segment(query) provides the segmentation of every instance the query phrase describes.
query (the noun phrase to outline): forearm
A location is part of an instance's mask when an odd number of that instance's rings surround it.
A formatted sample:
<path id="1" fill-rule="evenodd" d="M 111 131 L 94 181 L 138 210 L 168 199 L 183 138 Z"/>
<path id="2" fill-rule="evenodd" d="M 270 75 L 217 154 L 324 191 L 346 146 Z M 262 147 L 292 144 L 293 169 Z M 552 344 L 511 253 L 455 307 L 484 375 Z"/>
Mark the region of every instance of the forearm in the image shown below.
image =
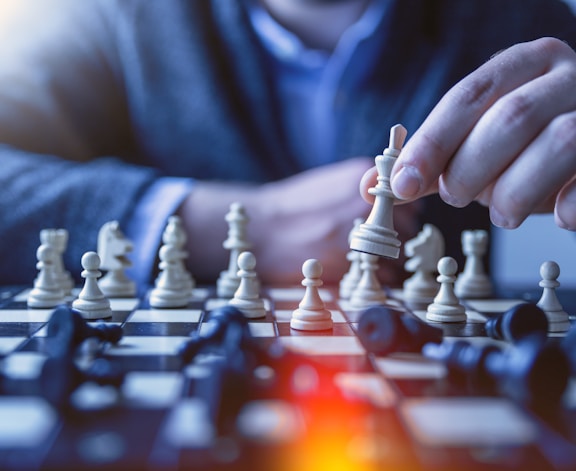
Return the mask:
<path id="1" fill-rule="evenodd" d="M 77 163 L 64 160 L 57 157 L 30 153 L 2 145 L 0 152 L 1 169 L 0 174 L 0 186 L 2 193 L 0 200 L 0 212 L 3 216 L 0 222 L 0 232 L 2 236 L 0 243 L 0 282 L 30 284 L 35 275 L 35 253 L 39 243 L 38 235 L 41 229 L 52 227 L 64 228 L 70 231 L 69 245 L 64 261 L 68 268 L 78 276 L 81 269 L 79 262 L 84 251 L 96 249 L 97 234 L 102 224 L 111 220 L 118 220 L 123 224 L 130 218 L 135 203 L 156 178 L 156 174 L 149 169 L 128 165 L 114 158 L 101 158 L 88 163 Z"/>

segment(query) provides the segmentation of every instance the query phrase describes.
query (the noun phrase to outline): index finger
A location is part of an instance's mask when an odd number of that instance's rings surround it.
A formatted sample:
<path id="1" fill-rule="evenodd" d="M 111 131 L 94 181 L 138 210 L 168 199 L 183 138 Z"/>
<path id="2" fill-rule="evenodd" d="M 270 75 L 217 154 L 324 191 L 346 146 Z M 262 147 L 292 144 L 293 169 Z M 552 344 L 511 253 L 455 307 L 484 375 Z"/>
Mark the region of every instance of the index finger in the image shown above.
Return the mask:
<path id="1" fill-rule="evenodd" d="M 501 97 L 525 83 L 547 72 L 552 61 L 541 42 L 533 41 L 512 46 L 494 57 L 462 80 L 446 93 L 421 126 L 406 144 L 393 169 L 391 176 L 392 189 L 398 198 L 410 200 L 437 191 L 437 182 L 450 160 L 483 114 Z"/>

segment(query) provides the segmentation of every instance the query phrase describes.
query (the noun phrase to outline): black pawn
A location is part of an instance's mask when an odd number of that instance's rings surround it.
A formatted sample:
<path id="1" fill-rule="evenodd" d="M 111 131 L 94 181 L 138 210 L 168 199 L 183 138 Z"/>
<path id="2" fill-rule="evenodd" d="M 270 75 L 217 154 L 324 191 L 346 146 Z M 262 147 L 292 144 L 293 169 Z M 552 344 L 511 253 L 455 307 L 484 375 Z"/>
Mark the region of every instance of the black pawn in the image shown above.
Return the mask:
<path id="1" fill-rule="evenodd" d="M 443 334 L 442 330 L 427 324 L 412 316 L 388 308 L 384 306 L 374 306 L 364 311 L 361 315 L 358 325 L 358 338 L 367 351 L 378 356 L 384 356 L 396 352 L 419 352 L 426 343 L 442 343 Z"/>
<path id="2" fill-rule="evenodd" d="M 103 342 L 118 343 L 123 335 L 122 327 L 115 325 L 103 323 L 90 324 L 84 319 L 80 313 L 66 305 L 61 305 L 54 310 L 47 324 L 47 353 L 51 356 L 61 356 L 70 355 L 82 342 L 88 338 L 94 337 Z"/>
<path id="3" fill-rule="evenodd" d="M 487 321 L 485 325 L 487 335 L 492 338 L 515 343 L 528 335 L 537 334 L 546 337 L 548 330 L 548 320 L 544 311 L 534 304 L 528 303 L 522 303 L 511 308 L 499 316 Z"/>

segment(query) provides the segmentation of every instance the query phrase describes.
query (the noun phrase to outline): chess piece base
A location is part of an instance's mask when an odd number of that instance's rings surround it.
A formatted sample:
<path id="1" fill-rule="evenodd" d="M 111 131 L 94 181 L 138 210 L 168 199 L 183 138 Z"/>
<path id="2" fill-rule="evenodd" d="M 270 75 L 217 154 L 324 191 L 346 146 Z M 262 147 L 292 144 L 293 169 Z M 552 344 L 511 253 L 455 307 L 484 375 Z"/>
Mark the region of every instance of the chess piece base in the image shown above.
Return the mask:
<path id="1" fill-rule="evenodd" d="M 293 313 L 290 325 L 291 329 L 298 330 L 308 331 L 329 330 L 333 328 L 333 322 L 331 318 L 331 314 L 329 310 L 313 311 L 302 309 L 296 309 Z"/>
<path id="2" fill-rule="evenodd" d="M 83 318 L 92 320 L 108 318 L 112 316 L 112 312 L 110 308 L 110 302 L 106 299 L 95 301 L 91 301 L 87 300 L 77 299 L 72 304 L 72 308 L 79 312 Z"/>
<path id="3" fill-rule="evenodd" d="M 262 318 L 266 316 L 266 311 L 263 299 L 251 300 L 247 300 L 243 299 L 233 298 L 228 304 L 237 308 L 243 313 L 246 318 Z"/>
<path id="4" fill-rule="evenodd" d="M 427 310 L 426 319 L 430 321 L 437 322 L 447 323 L 460 322 L 465 322 L 467 318 L 466 314 L 465 309 L 462 305 L 458 305 L 452 306 L 431 304 Z"/>
<path id="5" fill-rule="evenodd" d="M 158 308 L 168 308 L 187 307 L 189 300 L 189 296 L 187 295 L 164 289 L 155 288 L 151 293 L 149 299 L 149 303 L 151 307 Z"/>

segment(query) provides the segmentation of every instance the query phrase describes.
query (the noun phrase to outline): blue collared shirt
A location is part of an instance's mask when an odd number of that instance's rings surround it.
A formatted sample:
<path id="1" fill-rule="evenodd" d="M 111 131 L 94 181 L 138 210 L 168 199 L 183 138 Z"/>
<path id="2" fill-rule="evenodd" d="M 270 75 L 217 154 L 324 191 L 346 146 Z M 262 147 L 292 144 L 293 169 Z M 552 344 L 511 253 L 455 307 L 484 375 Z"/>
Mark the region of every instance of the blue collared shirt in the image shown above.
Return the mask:
<path id="1" fill-rule="evenodd" d="M 253 3 L 250 7 L 250 20 L 259 38 L 267 51 L 282 105 L 285 131 L 294 154 L 303 168 L 316 167 L 336 160 L 337 137 L 346 109 L 346 100 L 352 90 L 359 86 L 374 64 L 379 49 L 382 45 L 382 36 L 375 34 L 394 0 L 373 0 L 360 19 L 345 31 L 332 53 L 307 48 L 299 38 L 276 22 L 261 6 Z M 140 261 L 129 273 L 142 286 L 153 269 L 165 222 L 174 212 L 193 188 L 193 180 L 182 178 L 161 178 L 143 195 L 124 231 L 134 243 L 133 259 Z"/>
<path id="2" fill-rule="evenodd" d="M 294 154 L 304 169 L 332 162 L 336 159 L 337 138 L 346 108 L 346 102 L 352 90 L 361 85 L 362 80 L 370 71 L 382 46 L 383 35 L 376 34 L 393 2 L 392 0 L 374 0 L 359 19 L 345 31 L 331 54 L 325 51 L 308 49 L 298 37 L 276 22 L 264 8 L 255 4 L 250 7 L 250 20 L 265 49 L 269 52 L 272 71 L 278 91 L 283 111 L 284 127 Z"/>

